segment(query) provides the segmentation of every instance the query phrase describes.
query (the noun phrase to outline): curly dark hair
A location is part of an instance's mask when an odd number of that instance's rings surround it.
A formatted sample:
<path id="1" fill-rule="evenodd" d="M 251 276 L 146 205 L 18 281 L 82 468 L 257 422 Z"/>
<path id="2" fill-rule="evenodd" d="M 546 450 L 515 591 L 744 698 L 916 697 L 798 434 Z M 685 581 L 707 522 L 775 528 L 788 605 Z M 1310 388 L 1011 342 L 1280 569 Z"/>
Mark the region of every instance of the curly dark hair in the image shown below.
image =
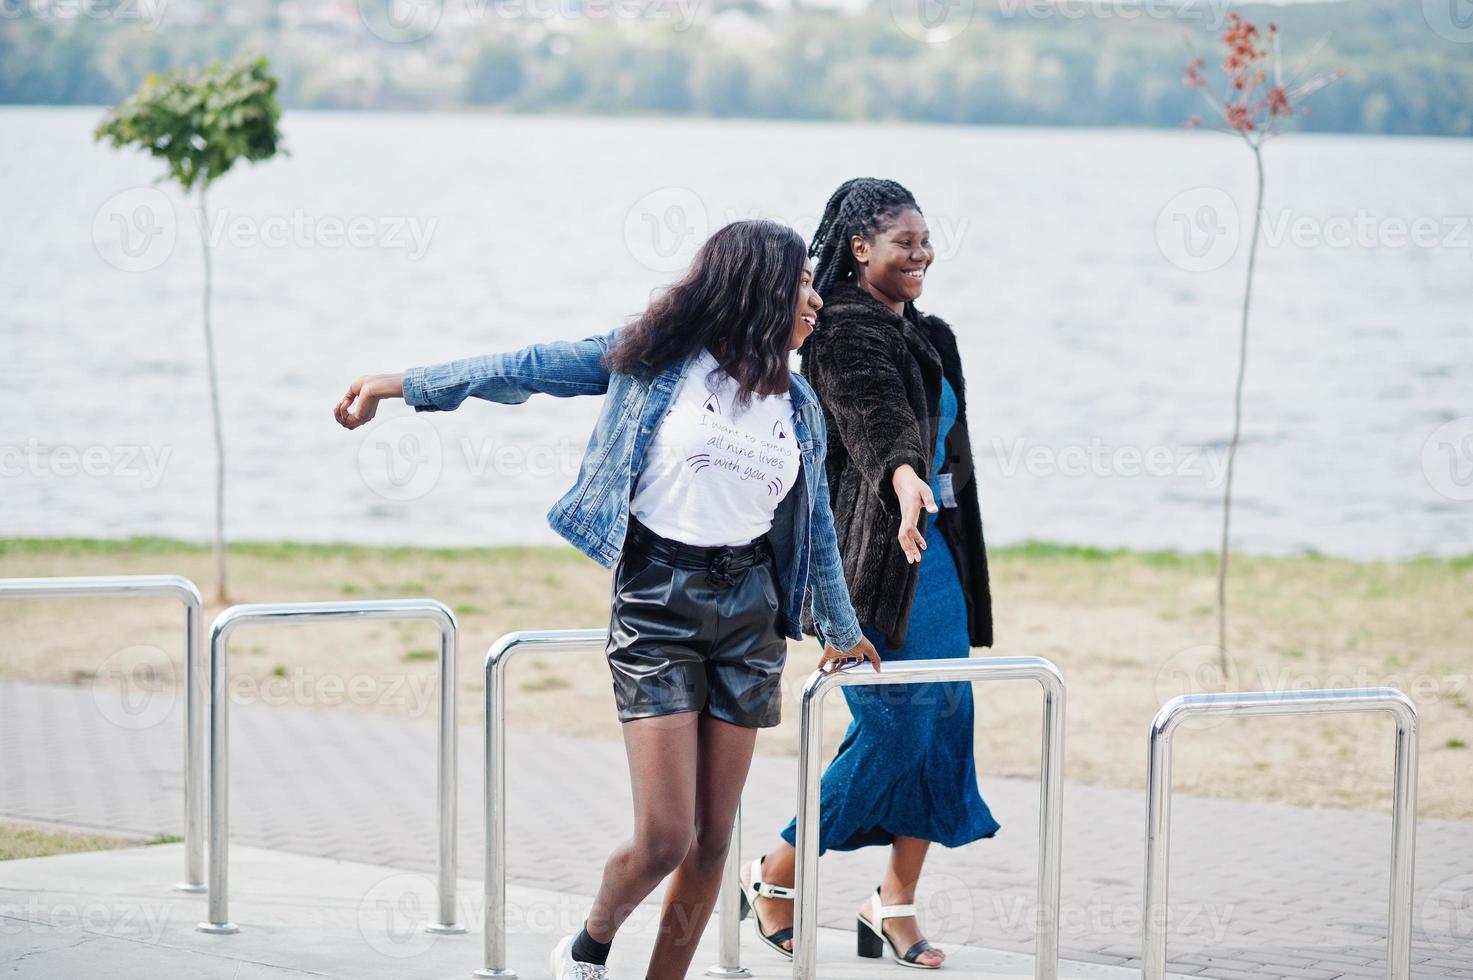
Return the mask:
<path id="1" fill-rule="evenodd" d="M 887 227 L 892 219 L 906 209 L 921 210 L 911 192 L 895 181 L 876 178 L 856 178 L 844 182 L 829 198 L 808 253 L 815 261 L 815 289 L 824 297 L 834 285 L 854 280 L 857 272 L 850 244 L 851 238 L 857 234 L 868 241 Z"/>
<path id="2" fill-rule="evenodd" d="M 739 387 L 737 402 L 745 407 L 753 394 L 770 395 L 789 390 L 789 346 L 793 333 L 806 249 L 801 236 L 790 227 L 768 220 L 742 220 L 721 227 L 700 246 L 685 277 L 657 297 L 641 315 L 621 331 L 605 362 L 612 370 L 649 377 L 706 346 Z"/>

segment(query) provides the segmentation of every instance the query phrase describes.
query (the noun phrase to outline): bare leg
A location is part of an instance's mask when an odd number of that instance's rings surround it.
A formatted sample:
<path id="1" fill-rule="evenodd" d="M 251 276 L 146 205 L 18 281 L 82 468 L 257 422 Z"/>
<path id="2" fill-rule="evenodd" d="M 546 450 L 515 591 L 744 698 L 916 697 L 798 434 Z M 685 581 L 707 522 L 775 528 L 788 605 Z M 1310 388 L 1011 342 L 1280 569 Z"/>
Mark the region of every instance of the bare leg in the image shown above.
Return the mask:
<path id="1" fill-rule="evenodd" d="M 885 905 L 909 904 L 915 901 L 916 885 L 922 872 L 930 841 L 912 837 L 896 836 L 892 844 L 890 861 L 880 886 L 881 902 Z M 916 918 L 912 916 L 886 918 L 883 929 L 886 936 L 893 938 L 896 947 L 902 955 L 923 937 Z M 917 960 L 928 965 L 938 965 L 945 960 L 945 954 L 939 948 L 926 951 Z M 861 913 L 868 916 L 862 908 Z"/>
<path id="2" fill-rule="evenodd" d="M 718 898 L 724 864 L 731 842 L 735 814 L 748 773 L 757 729 L 741 727 L 704 715 L 700 719 L 693 844 L 674 873 L 666 891 L 658 937 L 652 955 L 646 980 L 685 980 L 698 943 Z"/>
<path id="3" fill-rule="evenodd" d="M 615 850 L 606 862 L 600 887 L 587 919 L 587 929 L 592 940 L 610 943 L 623 922 L 666 876 L 682 863 L 691 847 L 695 814 L 698 733 L 696 712 L 688 711 L 623 722 L 621 727 L 629 763 L 634 807 L 634 835 Z"/>

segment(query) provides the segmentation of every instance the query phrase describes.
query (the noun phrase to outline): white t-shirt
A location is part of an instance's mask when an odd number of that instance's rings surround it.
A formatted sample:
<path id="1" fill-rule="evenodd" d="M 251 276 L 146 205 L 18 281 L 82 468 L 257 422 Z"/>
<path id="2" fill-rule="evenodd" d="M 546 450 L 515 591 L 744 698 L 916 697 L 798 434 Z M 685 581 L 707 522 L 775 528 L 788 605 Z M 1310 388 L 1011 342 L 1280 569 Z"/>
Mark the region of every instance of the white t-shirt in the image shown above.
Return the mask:
<path id="1" fill-rule="evenodd" d="M 694 546 L 742 545 L 769 531 L 776 508 L 801 474 L 790 395 L 753 396 L 745 409 L 736 405 L 737 384 L 704 349 L 679 381 L 665 417 L 650 439 L 630 502 L 630 512 L 658 535 Z"/>

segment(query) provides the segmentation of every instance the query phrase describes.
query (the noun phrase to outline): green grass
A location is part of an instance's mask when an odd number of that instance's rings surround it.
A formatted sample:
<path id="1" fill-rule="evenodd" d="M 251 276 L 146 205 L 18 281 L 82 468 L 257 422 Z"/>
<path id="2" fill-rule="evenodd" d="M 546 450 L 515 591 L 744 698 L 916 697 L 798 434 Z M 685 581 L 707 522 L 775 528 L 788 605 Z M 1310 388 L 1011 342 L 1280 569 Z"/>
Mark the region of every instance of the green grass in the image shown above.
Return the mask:
<path id="1" fill-rule="evenodd" d="M 532 559 L 575 563 L 586 559 L 572 547 L 552 546 L 448 547 L 374 546 L 329 543 L 272 542 L 234 542 L 227 545 L 228 556 L 247 556 L 286 561 L 302 557 L 356 559 L 426 557 L 439 559 L 514 562 Z M 156 554 L 209 554 L 210 545 L 167 538 L 139 536 L 119 539 L 67 538 L 0 538 L 0 557 L 30 556 L 39 557 L 130 556 Z"/>
<path id="2" fill-rule="evenodd" d="M 404 655 L 404 660 L 409 661 L 423 661 L 436 659 L 439 651 L 427 649 L 415 649 L 406 652 Z"/>
<path id="3" fill-rule="evenodd" d="M 90 834 L 0 821 L 0 861 L 50 856 L 60 854 L 103 850 L 139 845 L 137 841 L 97 834 Z M 157 838 L 147 843 L 173 843 L 183 838 Z"/>
<path id="4" fill-rule="evenodd" d="M 228 554 L 284 561 L 300 558 L 366 560 L 420 557 L 448 560 L 512 563 L 530 560 L 576 563 L 586 560 L 577 550 L 567 546 L 445 547 L 385 546 L 279 541 L 275 542 L 239 542 L 228 544 Z M 997 561 L 1113 563 L 1128 562 L 1152 567 L 1207 572 L 1216 568 L 1216 552 L 1198 551 L 1112 549 L 1037 541 L 989 548 L 989 556 Z M 210 545 L 157 536 L 137 536 L 117 539 L 75 538 L 0 538 L 0 557 L 62 557 L 209 554 Z M 1420 556 L 1399 562 L 1359 562 L 1330 558 L 1311 550 L 1295 556 L 1276 557 L 1242 556 L 1243 560 L 1255 562 L 1298 562 L 1320 564 L 1340 562 L 1357 572 L 1397 568 L 1410 573 L 1473 573 L 1473 554 L 1454 557 Z M 382 588 L 422 591 L 423 582 L 386 583 Z M 1374 579 L 1364 584 L 1370 590 L 1386 589 L 1388 584 Z M 362 587 L 350 583 L 341 587 L 346 595 L 355 593 Z"/>

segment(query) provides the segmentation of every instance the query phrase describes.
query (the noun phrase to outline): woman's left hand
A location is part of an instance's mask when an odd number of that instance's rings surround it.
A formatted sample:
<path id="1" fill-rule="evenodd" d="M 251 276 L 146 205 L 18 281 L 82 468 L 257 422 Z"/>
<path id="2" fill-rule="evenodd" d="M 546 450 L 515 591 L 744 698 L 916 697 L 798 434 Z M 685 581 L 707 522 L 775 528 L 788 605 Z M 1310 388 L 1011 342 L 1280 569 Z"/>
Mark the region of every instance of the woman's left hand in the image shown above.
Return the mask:
<path id="1" fill-rule="evenodd" d="M 819 661 L 818 671 L 829 673 L 850 665 L 856 665 L 866 660 L 870 662 L 876 672 L 881 672 L 881 661 L 877 650 L 867 638 L 861 637 L 860 641 L 847 651 L 841 651 L 831 645 L 826 645 Z"/>

